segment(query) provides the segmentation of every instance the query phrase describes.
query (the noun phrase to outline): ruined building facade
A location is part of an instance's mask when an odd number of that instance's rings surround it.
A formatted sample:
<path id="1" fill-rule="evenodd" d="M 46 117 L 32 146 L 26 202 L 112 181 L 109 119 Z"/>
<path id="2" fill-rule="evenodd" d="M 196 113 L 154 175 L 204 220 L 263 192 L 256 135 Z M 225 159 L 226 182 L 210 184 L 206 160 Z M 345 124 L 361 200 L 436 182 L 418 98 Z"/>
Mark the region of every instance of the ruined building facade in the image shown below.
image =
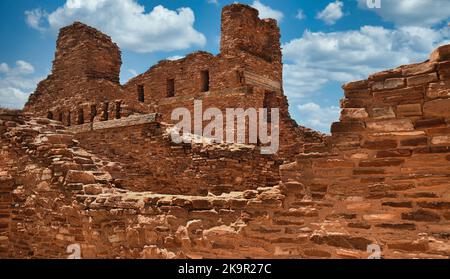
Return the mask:
<path id="1" fill-rule="evenodd" d="M 448 258 L 450 254 L 449 228 L 450 224 L 450 46 L 443 46 L 434 51 L 427 61 L 374 74 L 366 80 L 349 83 L 343 86 L 345 96 L 341 103 L 341 120 L 332 125 L 330 137 L 300 126 L 291 119 L 282 85 L 282 62 L 279 30 L 275 20 L 259 19 L 257 10 L 244 5 L 234 4 L 223 8 L 220 55 L 197 52 L 175 61 L 163 61 L 121 86 L 119 80 L 121 57 L 120 50 L 109 37 L 79 22 L 61 29 L 51 75 L 41 82 L 22 111 L 0 111 L 0 258 L 66 258 L 68 245 L 79 244 L 83 258 L 368 258 L 367 246 L 377 244 L 385 258 Z M 170 118 L 172 110 L 179 107 L 193 108 L 194 100 L 202 100 L 204 108 L 280 108 L 280 151 L 273 155 L 261 155 L 259 145 L 212 144 L 174 144 L 166 131 L 173 124 Z"/>

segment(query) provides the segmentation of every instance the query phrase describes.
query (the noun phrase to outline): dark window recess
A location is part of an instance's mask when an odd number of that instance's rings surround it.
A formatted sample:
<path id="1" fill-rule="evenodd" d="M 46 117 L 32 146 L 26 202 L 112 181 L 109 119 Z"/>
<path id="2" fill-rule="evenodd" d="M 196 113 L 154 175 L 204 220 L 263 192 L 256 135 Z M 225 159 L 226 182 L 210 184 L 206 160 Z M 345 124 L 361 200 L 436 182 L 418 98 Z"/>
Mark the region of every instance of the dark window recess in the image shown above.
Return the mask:
<path id="1" fill-rule="evenodd" d="M 115 117 L 116 119 L 120 119 L 121 117 L 121 102 L 116 102 L 115 107 Z"/>
<path id="2" fill-rule="evenodd" d="M 67 121 L 67 126 L 71 126 L 71 112 L 68 112 Z"/>
<path id="3" fill-rule="evenodd" d="M 237 80 L 238 84 L 242 86 L 243 85 L 245 84 L 245 75 L 243 71 L 238 71 L 236 72 Z"/>
<path id="4" fill-rule="evenodd" d="M 201 72 L 201 92 L 208 92 L 209 90 L 209 86 L 210 80 L 209 71 L 207 70 Z"/>
<path id="5" fill-rule="evenodd" d="M 103 104 L 103 108 L 102 121 L 108 121 L 109 119 L 109 104 L 108 102 L 104 102 Z"/>
<path id="6" fill-rule="evenodd" d="M 145 92 L 144 85 L 138 85 L 138 101 L 140 102 L 144 102 L 145 100 Z"/>
<path id="7" fill-rule="evenodd" d="M 52 112 L 48 112 L 47 114 L 47 118 L 51 120 L 53 120 L 53 116 L 54 117 Z"/>
<path id="8" fill-rule="evenodd" d="M 276 93 L 274 92 L 269 92 L 269 91 L 265 93 L 263 107 L 264 105 L 264 109 L 267 109 L 266 120 L 267 123 L 271 123 L 271 109 L 273 108 L 277 108 L 277 100 Z"/>
<path id="9" fill-rule="evenodd" d="M 79 109 L 78 112 L 78 122 L 77 120 L 78 125 L 80 125 L 84 124 L 84 114 L 83 109 Z"/>
<path id="10" fill-rule="evenodd" d="M 58 115 L 58 121 L 62 122 L 63 120 L 63 112 L 60 112 Z"/>
<path id="11" fill-rule="evenodd" d="M 168 79 L 167 82 L 167 97 L 174 97 L 175 95 L 175 80 L 173 79 Z"/>
<path id="12" fill-rule="evenodd" d="M 90 122 L 94 122 L 94 120 L 97 115 L 97 110 L 96 105 L 91 105 L 90 120 Z"/>

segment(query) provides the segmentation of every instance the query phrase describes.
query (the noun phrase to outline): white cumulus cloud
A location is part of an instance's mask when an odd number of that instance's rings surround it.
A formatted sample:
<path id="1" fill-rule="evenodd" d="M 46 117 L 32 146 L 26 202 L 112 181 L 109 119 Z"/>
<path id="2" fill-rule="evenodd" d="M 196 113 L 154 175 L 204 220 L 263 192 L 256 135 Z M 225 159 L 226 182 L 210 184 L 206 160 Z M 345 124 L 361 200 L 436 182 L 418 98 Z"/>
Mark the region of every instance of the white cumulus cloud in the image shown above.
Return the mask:
<path id="1" fill-rule="evenodd" d="M 174 56 L 167 57 L 166 59 L 172 61 L 178 60 L 184 58 L 185 56 L 178 55 L 174 55 Z"/>
<path id="2" fill-rule="evenodd" d="M 339 1 L 337 1 L 331 3 L 327 5 L 325 9 L 317 14 L 316 18 L 321 20 L 325 22 L 326 24 L 331 25 L 335 24 L 336 22 L 344 16 L 344 14 L 342 10 L 344 6 L 343 2 Z"/>
<path id="3" fill-rule="evenodd" d="M 360 8 L 371 10 L 377 14 L 386 21 L 393 22 L 397 25 L 420 26 L 430 26 L 447 21 L 450 17 L 450 0 L 381 0 L 381 8 L 374 8 L 370 9 L 367 5 L 367 0 L 357 0 Z"/>
<path id="4" fill-rule="evenodd" d="M 5 63 L 0 63 L 0 107 L 9 108 L 22 108 L 27 100 L 29 95 L 35 88 L 41 78 L 32 75 L 35 71 L 34 67 L 29 63 L 22 60 L 18 60 L 13 67 Z"/>
<path id="5" fill-rule="evenodd" d="M 266 18 L 271 18 L 276 19 L 279 23 L 284 18 L 284 14 L 280 11 L 274 9 L 266 5 L 265 5 L 258 0 L 255 0 L 251 6 L 259 11 L 259 17 L 263 19 Z"/>
<path id="6" fill-rule="evenodd" d="M 298 105 L 298 109 L 300 113 L 300 118 L 304 119 L 303 124 L 321 131 L 328 131 L 331 123 L 335 121 L 339 118 L 340 113 L 340 109 L 338 106 L 322 107 L 314 102 L 310 102 L 302 105 Z"/>
<path id="7" fill-rule="evenodd" d="M 42 32 L 45 31 L 45 27 L 41 26 L 45 23 L 45 17 L 49 16 L 48 15 L 47 12 L 39 8 L 37 9 L 32 10 L 28 11 L 25 11 L 26 21 L 26 22 L 29 26 Z"/>
<path id="8" fill-rule="evenodd" d="M 342 91 L 336 92 L 328 92 L 329 84 L 341 84 L 351 81 L 365 79 L 369 74 L 379 71 L 396 67 L 402 65 L 426 60 L 433 49 L 442 44 L 450 43 L 450 36 L 448 28 L 438 29 L 414 26 L 405 26 L 394 29 L 374 26 L 364 26 L 357 30 L 353 30 L 327 33 L 305 31 L 301 37 L 288 42 L 283 45 L 284 65 L 284 88 L 286 94 L 294 105 L 312 102 L 318 98 L 329 98 L 331 93 L 342 95 Z M 304 114 L 303 123 L 313 123 L 310 117 L 316 116 Z M 311 127 L 324 130 L 315 119 L 315 124 Z M 309 105 L 309 110 L 314 106 Z M 306 107 L 301 107 L 304 112 Z M 331 124 L 331 120 L 327 127 Z"/>
<path id="9" fill-rule="evenodd" d="M 38 30 L 50 30 L 54 31 L 71 24 L 75 21 L 79 21 L 94 27 L 111 36 L 113 40 L 119 44 L 121 48 L 141 53 L 146 53 L 158 51 L 170 51 L 184 49 L 194 46 L 204 46 L 206 42 L 205 36 L 194 28 L 195 16 L 193 11 L 189 8 L 180 8 L 174 11 L 159 5 L 146 13 L 145 8 L 135 0 L 67 0 L 65 4 L 52 12 L 48 12 L 38 9 L 25 12 L 28 25 Z"/>
<path id="10" fill-rule="evenodd" d="M 285 82 L 288 88 L 298 87 L 299 93 L 304 94 L 314 92 L 319 87 L 329 81 L 346 82 L 363 78 L 373 72 L 427 59 L 430 52 L 439 45 L 449 42 L 450 37 L 446 29 L 438 30 L 421 27 L 402 27 L 398 29 L 387 29 L 383 27 L 365 26 L 357 30 L 326 33 L 305 31 L 302 37 L 291 41 L 283 45 L 283 52 L 285 60 Z M 305 85 L 301 88 L 297 85 Z M 312 83 L 311 78 L 315 77 Z"/>

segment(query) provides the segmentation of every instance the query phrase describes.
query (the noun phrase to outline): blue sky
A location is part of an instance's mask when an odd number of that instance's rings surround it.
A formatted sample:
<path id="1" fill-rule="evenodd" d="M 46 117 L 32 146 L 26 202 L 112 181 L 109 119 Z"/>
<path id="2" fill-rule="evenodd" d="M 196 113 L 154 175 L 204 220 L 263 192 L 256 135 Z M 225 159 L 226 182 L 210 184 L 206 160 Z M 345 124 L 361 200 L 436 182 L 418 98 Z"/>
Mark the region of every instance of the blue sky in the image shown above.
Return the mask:
<path id="1" fill-rule="evenodd" d="M 343 96 L 341 85 L 346 82 L 365 78 L 370 73 L 404 64 L 426 60 L 430 52 L 436 47 L 450 42 L 450 0 L 380 0 L 381 8 L 369 8 L 366 0 L 258 0 L 242 0 L 241 3 L 252 5 L 260 11 L 260 18 L 271 17 L 278 19 L 281 30 L 284 60 L 284 88 L 290 102 L 290 111 L 299 124 L 328 133 L 331 123 L 339 118 L 339 101 Z M 121 78 L 123 83 L 136 74 L 144 72 L 152 65 L 165 58 L 177 58 L 196 50 L 204 50 L 217 54 L 219 49 L 221 7 L 236 1 L 230 0 L 168 0 L 164 1 L 146 0 L 5 0 L 0 2 L 0 35 L 2 39 L 0 46 L 0 107 L 21 108 L 38 82 L 50 73 L 58 29 L 77 20 L 87 23 L 110 35 L 123 51 Z"/>

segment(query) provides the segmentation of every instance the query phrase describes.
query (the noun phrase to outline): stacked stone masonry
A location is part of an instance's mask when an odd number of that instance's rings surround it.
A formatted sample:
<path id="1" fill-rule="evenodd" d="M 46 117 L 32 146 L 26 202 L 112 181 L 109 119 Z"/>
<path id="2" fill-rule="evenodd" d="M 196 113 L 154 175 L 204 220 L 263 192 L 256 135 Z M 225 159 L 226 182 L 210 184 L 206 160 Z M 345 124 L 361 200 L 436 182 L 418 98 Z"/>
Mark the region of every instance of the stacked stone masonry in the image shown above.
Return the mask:
<path id="1" fill-rule="evenodd" d="M 199 51 L 177 61 L 162 61 L 123 86 L 119 84 L 120 51 L 108 36 L 80 23 L 61 29 L 52 74 L 40 84 L 23 111 L 0 110 L 0 258 L 67 258 L 67 246 L 79 244 L 84 258 L 368 258 L 367 245 L 379 244 L 383 258 L 448 258 L 450 254 L 450 45 L 439 47 L 427 61 L 374 74 L 366 80 L 349 83 L 343 86 L 345 97 L 341 103 L 341 120 L 332 125 L 330 137 L 300 126 L 289 117 L 287 100 L 283 93 L 281 56 L 278 28 L 274 20 L 259 20 L 257 11 L 245 5 L 235 4 L 223 8 L 221 53 L 217 56 Z M 260 146 L 241 144 L 174 144 L 167 133 L 173 125 L 169 115 L 174 107 L 186 107 L 193 110 L 193 100 L 203 100 L 203 107 L 265 107 L 267 93 L 272 95 L 270 107 L 280 107 L 281 151 L 274 155 L 260 155 Z"/>

